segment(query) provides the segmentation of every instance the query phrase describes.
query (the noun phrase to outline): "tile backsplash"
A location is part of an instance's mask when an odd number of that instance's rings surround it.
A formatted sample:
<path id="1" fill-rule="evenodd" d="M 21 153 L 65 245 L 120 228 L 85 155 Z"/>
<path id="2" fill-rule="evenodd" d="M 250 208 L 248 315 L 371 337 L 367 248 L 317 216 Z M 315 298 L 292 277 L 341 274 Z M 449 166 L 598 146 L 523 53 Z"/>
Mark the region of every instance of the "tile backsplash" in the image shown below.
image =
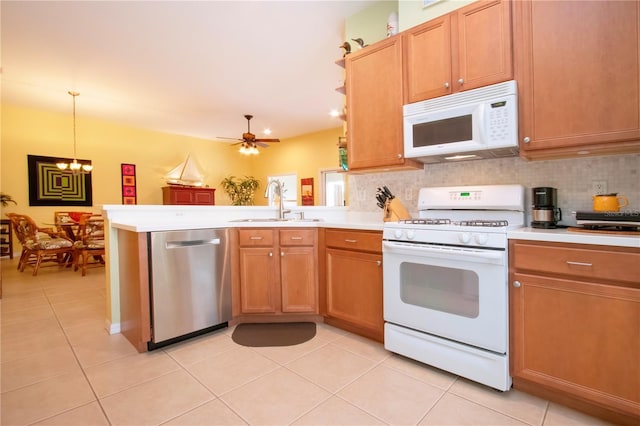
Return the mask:
<path id="1" fill-rule="evenodd" d="M 423 187 L 504 184 L 520 184 L 526 187 L 525 193 L 526 223 L 530 223 L 531 211 L 531 187 L 552 187 L 557 188 L 558 203 L 563 213 L 562 224 L 575 225 L 574 211 L 590 211 L 592 207 L 592 181 L 606 181 L 607 193 L 616 193 L 626 196 L 629 200 L 629 206 L 625 210 L 640 210 L 640 154 L 622 155 L 539 161 L 527 161 L 518 157 L 510 158 L 427 165 L 424 170 L 362 174 L 349 174 L 349 201 L 351 210 L 368 212 L 379 211 L 382 218 L 382 211 L 376 204 L 375 195 L 377 188 L 386 185 L 406 207 L 412 215 L 417 215 L 417 198 L 419 189 Z"/>

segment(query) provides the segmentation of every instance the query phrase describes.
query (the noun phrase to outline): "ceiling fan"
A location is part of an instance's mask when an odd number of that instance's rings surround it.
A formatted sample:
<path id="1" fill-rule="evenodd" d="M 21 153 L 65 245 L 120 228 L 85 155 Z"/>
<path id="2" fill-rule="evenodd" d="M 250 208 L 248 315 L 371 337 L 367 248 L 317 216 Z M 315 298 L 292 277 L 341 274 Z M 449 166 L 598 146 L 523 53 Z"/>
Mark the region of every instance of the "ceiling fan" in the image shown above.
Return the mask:
<path id="1" fill-rule="evenodd" d="M 257 154 L 257 146 L 264 147 L 268 147 L 267 143 L 280 142 L 280 140 L 276 138 L 257 138 L 254 134 L 250 132 L 250 120 L 254 117 L 251 115 L 243 115 L 247 120 L 247 132 L 242 134 L 242 138 L 238 138 L 218 137 L 218 139 L 231 139 L 241 141 L 231 145 L 241 145 L 240 151 L 244 153 L 253 153 Z M 251 152 L 244 152 L 246 151 L 253 151 Z"/>

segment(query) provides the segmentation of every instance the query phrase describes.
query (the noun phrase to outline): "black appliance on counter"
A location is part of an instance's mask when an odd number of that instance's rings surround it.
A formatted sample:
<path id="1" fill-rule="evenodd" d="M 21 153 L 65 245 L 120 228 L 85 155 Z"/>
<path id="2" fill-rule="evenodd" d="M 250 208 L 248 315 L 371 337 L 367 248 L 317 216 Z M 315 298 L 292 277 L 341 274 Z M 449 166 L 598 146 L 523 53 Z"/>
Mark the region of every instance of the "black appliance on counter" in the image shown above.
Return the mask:
<path id="1" fill-rule="evenodd" d="M 599 212 L 585 212 L 578 211 L 576 214 L 576 223 L 581 227 L 594 230 L 615 230 L 640 231 L 640 211 Z"/>
<path id="2" fill-rule="evenodd" d="M 532 218 L 531 227 L 549 229 L 557 227 L 557 223 L 562 219 L 562 214 L 561 209 L 557 207 L 557 192 L 556 188 L 548 187 L 537 187 L 532 189 Z"/>

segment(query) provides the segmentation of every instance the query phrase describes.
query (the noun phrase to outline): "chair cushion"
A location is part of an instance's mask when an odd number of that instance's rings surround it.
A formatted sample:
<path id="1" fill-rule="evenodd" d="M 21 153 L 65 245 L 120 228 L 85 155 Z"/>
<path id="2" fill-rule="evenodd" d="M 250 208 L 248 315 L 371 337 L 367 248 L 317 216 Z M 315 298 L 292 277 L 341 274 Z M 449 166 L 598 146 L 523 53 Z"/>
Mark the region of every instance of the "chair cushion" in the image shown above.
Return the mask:
<path id="1" fill-rule="evenodd" d="M 39 238 L 35 241 L 30 239 L 25 242 L 27 247 L 32 250 L 41 250 L 63 248 L 72 247 L 72 242 L 68 240 L 61 238 Z"/>

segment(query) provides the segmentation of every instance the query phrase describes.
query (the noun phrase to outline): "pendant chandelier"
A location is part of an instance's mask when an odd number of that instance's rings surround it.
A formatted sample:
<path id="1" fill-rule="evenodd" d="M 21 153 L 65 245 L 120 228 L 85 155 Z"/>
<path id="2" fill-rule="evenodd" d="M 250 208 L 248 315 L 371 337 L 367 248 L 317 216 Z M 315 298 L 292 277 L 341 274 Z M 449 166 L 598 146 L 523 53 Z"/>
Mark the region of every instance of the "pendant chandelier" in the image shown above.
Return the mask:
<path id="1" fill-rule="evenodd" d="M 73 98 L 73 161 L 69 163 L 62 161 L 57 162 L 56 164 L 59 169 L 63 171 L 67 170 L 74 173 L 88 173 L 92 171 L 93 167 L 90 163 L 82 162 L 77 162 L 76 149 L 76 106 L 75 102 L 76 98 L 79 94 L 78 92 L 70 91 L 68 92 Z"/>

